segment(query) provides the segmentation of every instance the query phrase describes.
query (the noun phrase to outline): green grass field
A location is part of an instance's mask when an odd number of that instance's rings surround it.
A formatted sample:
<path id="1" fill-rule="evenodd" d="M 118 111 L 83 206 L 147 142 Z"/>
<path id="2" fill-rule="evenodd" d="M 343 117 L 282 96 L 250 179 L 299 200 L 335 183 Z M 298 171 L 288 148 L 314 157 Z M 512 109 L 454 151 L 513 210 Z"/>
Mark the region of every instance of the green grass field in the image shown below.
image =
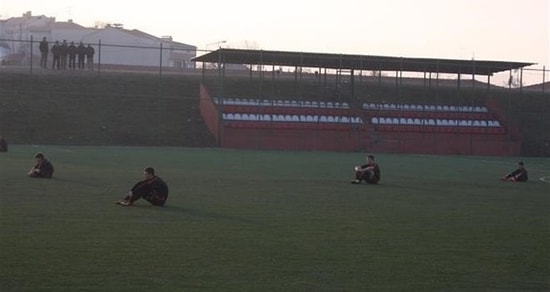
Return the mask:
<path id="1" fill-rule="evenodd" d="M 500 182 L 498 177 L 513 169 L 518 158 L 440 156 L 379 154 L 376 158 L 382 169 L 381 185 L 352 185 L 353 166 L 363 162 L 365 153 L 271 152 L 181 148 L 87 147 L 10 145 L 10 153 L 0 153 L 0 291 L 7 291 L 359 291 L 395 290 L 408 291 L 550 291 L 550 184 L 539 181 L 539 177 L 550 176 L 550 158 L 524 158 L 531 180 L 526 184 Z M 141 177 L 142 169 L 152 165 L 171 188 L 167 207 L 154 207 L 141 200 L 133 208 L 113 205 Z M 53 179 L 30 179 L 25 174 L 34 162 L 33 153 L 43 151 L 57 168 Z"/>

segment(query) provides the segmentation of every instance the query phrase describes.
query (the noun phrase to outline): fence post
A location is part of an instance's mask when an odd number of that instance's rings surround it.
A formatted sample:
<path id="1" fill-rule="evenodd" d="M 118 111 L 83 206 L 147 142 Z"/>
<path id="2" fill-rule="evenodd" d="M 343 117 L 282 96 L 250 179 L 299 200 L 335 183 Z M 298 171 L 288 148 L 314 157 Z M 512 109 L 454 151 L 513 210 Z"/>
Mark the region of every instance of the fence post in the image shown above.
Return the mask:
<path id="1" fill-rule="evenodd" d="M 97 67 L 98 74 L 99 76 L 101 69 L 101 53 L 102 49 L 101 42 L 101 38 L 98 42 L 98 60 L 97 64 L 98 68 Z"/>
<path id="2" fill-rule="evenodd" d="M 30 72 L 31 76 L 33 72 L 33 46 L 34 48 L 33 39 L 33 35 L 31 35 L 30 38 Z"/>

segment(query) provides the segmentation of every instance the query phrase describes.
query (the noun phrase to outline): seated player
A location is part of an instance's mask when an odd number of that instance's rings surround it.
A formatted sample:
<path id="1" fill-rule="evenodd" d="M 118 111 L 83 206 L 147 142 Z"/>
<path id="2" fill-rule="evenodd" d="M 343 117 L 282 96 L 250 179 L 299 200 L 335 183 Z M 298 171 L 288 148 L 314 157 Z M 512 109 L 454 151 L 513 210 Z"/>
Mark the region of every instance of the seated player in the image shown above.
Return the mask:
<path id="1" fill-rule="evenodd" d="M 528 175 L 527 171 L 524 166 L 524 163 L 520 161 L 519 163 L 518 161 L 518 168 L 512 172 L 501 178 L 501 180 L 505 181 L 518 182 L 526 182 L 528 179 Z"/>
<path id="2" fill-rule="evenodd" d="M 155 170 L 151 167 L 147 167 L 144 171 L 143 175 L 144 179 L 135 184 L 125 197 L 121 200 L 114 202 L 117 204 L 125 206 L 132 206 L 134 202 L 141 198 L 156 206 L 164 206 L 166 201 L 168 197 L 168 188 L 166 183 L 159 177 L 155 175 Z"/>
<path id="3" fill-rule="evenodd" d="M 52 177 L 54 172 L 54 168 L 50 161 L 41 153 L 39 151 L 34 157 L 36 158 L 37 162 L 31 169 L 28 173 L 28 176 L 36 178 L 50 178 Z"/>
<path id="4" fill-rule="evenodd" d="M 363 165 L 355 167 L 355 179 L 350 183 L 356 184 L 360 184 L 363 180 L 370 184 L 377 184 L 381 177 L 381 173 L 378 164 L 374 161 L 375 159 L 373 155 L 367 155 L 367 163 Z"/>

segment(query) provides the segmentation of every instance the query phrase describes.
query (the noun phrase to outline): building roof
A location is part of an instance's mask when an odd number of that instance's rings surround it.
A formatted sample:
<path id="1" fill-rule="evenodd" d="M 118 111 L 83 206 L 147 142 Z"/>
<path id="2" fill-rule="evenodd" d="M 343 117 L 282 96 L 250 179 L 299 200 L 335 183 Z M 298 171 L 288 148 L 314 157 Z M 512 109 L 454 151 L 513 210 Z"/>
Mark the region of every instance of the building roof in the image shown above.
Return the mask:
<path id="1" fill-rule="evenodd" d="M 462 74 L 491 75 L 498 72 L 521 68 L 527 66 L 533 65 L 534 63 L 500 61 L 421 58 L 411 58 L 365 55 L 335 54 L 280 51 L 250 50 L 220 48 L 220 49 L 197 57 L 191 60 L 196 62 L 223 63 L 238 64 L 261 65 L 293 66 L 317 68 L 389 71 L 420 72 L 429 72 Z"/>

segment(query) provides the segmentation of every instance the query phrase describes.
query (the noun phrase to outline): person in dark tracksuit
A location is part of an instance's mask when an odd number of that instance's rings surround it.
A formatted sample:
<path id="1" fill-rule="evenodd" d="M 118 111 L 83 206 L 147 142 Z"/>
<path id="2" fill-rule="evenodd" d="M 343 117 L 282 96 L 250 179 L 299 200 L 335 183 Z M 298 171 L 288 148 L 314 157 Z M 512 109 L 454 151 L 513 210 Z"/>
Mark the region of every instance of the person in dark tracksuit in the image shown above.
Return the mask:
<path id="1" fill-rule="evenodd" d="M 37 162 L 31 169 L 28 173 L 28 176 L 35 178 L 50 178 L 52 177 L 54 172 L 54 168 L 50 161 L 45 157 L 43 153 L 37 153 L 35 156 Z"/>
<path id="2" fill-rule="evenodd" d="M 153 205 L 158 206 L 164 206 L 168 197 L 168 192 L 169 192 L 167 184 L 159 177 L 155 175 L 155 170 L 151 167 L 147 167 L 149 168 L 145 168 L 143 175 L 144 179 L 135 184 L 125 197 L 121 200 L 114 202 L 117 204 L 125 206 L 132 206 L 134 202 L 142 198 L 144 199 Z"/>
<path id="3" fill-rule="evenodd" d="M 80 42 L 79 46 L 77 48 L 78 63 L 77 64 L 78 69 L 84 69 L 85 67 L 86 48 L 83 43 L 84 42 Z"/>
<path id="4" fill-rule="evenodd" d="M 39 49 L 41 53 L 40 66 L 45 69 L 47 68 L 47 61 L 49 50 L 49 45 L 46 37 L 43 37 L 43 38 L 39 45 Z"/>
<path id="5" fill-rule="evenodd" d="M 377 164 L 373 155 L 368 155 L 366 164 L 355 167 L 355 179 L 350 183 L 357 184 L 364 180 L 369 184 L 376 184 L 380 181 L 381 175 L 380 168 Z"/>
<path id="6" fill-rule="evenodd" d="M 68 53 L 69 61 L 69 69 L 74 70 L 76 69 L 76 62 L 77 48 L 74 43 L 74 41 L 71 41 L 71 42 L 67 49 Z"/>
<path id="7" fill-rule="evenodd" d="M 518 161 L 518 167 L 517 169 L 501 178 L 501 180 L 505 181 L 520 182 L 527 182 L 528 178 L 528 174 L 526 168 L 525 170 L 524 164 L 521 160 L 519 163 Z"/>
<path id="8" fill-rule="evenodd" d="M 51 53 L 53 56 L 52 69 L 56 69 L 59 70 L 60 68 L 60 62 L 61 48 L 59 42 L 60 41 L 55 41 L 54 45 L 51 48 Z"/>

